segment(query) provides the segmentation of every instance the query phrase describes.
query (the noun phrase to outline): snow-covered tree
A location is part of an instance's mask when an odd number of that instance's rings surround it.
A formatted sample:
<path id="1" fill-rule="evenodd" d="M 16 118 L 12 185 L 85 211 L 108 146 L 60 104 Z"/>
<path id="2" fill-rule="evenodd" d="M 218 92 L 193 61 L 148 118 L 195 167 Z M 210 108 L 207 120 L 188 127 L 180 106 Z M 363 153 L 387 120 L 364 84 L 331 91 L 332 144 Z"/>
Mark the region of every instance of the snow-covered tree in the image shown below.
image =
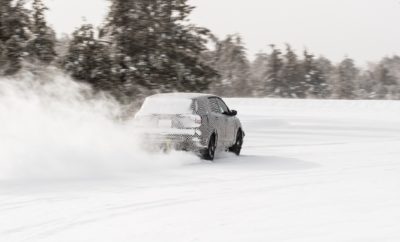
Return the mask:
<path id="1" fill-rule="evenodd" d="M 326 77 L 322 69 L 320 69 L 315 60 L 314 55 L 310 54 L 306 49 L 304 52 L 304 58 L 302 64 L 302 69 L 303 73 L 302 75 L 304 91 L 304 97 L 322 98 L 328 96 L 328 86 Z"/>
<path id="2" fill-rule="evenodd" d="M 362 72 L 360 72 L 360 75 L 356 84 L 356 87 L 355 96 L 360 99 L 377 99 L 378 97 L 378 90 L 380 89 L 378 81 L 376 80 L 375 73 L 371 70 L 375 69 L 375 65 L 370 65 L 368 69 Z"/>
<path id="3" fill-rule="evenodd" d="M 359 73 L 358 69 L 355 65 L 353 60 L 349 58 L 345 58 L 339 65 L 337 69 L 335 84 L 334 89 L 334 96 L 335 98 L 344 99 L 351 99 L 355 98 L 355 85 L 357 77 Z"/>
<path id="4" fill-rule="evenodd" d="M 95 37 L 95 31 L 93 26 L 89 24 L 85 24 L 73 33 L 73 38 L 70 43 L 68 53 L 63 62 L 63 65 L 66 71 L 70 73 L 74 79 L 90 83 L 96 90 L 102 90 L 113 91 L 114 85 L 110 80 L 112 63 L 110 57 L 109 46 L 110 45 L 101 41 Z"/>
<path id="5" fill-rule="evenodd" d="M 302 81 L 299 63 L 298 58 L 296 54 L 288 43 L 286 46 L 286 52 L 284 56 L 284 63 L 282 69 L 281 92 L 281 96 L 286 98 L 303 97 Z"/>
<path id="6" fill-rule="evenodd" d="M 189 5 L 187 0 L 111 0 L 111 9 L 108 16 L 106 25 L 102 32 L 104 37 L 113 42 L 114 62 L 114 78 L 128 86 L 140 86 L 150 89 L 158 89 L 166 91 L 201 91 L 207 89 L 211 79 L 217 74 L 211 67 L 204 64 L 201 60 L 200 55 L 206 48 L 206 38 L 210 31 L 187 23 L 187 19 L 193 8 Z"/>
<path id="7" fill-rule="evenodd" d="M 381 99 L 397 99 L 399 96 L 397 92 L 399 84 L 397 79 L 390 69 L 386 66 L 387 62 L 386 63 L 387 59 L 383 59 L 380 63 L 376 65 L 372 68 L 368 72 L 370 76 L 373 81 L 373 86 L 371 87 L 373 95 L 374 93 L 374 98 Z M 364 83 L 368 80 L 362 80 L 364 85 Z"/>
<path id="8" fill-rule="evenodd" d="M 315 64 L 318 70 L 320 70 L 322 77 L 325 81 L 325 85 L 324 91 L 321 96 L 322 98 L 326 98 L 331 97 L 332 93 L 332 89 L 334 84 L 335 76 L 335 67 L 330 60 L 325 57 L 321 56 L 315 60 Z"/>
<path id="9" fill-rule="evenodd" d="M 250 64 L 247 58 L 245 48 L 241 38 L 239 35 L 229 35 L 224 40 L 216 42 L 216 49 L 213 54 L 213 62 L 212 64 L 218 72 L 220 76 L 219 80 L 211 84 L 211 89 L 216 93 L 223 96 L 246 96 L 251 94 L 251 87 L 249 81 Z"/>
<path id="10" fill-rule="evenodd" d="M 55 48 L 55 44 L 56 40 L 54 31 L 48 26 L 45 17 L 45 11 L 48 11 L 47 7 L 43 4 L 42 0 L 33 0 L 33 16 L 32 27 L 33 39 L 29 41 L 28 46 L 28 50 L 32 58 L 34 58 L 45 64 L 49 64 L 55 59 L 56 55 Z"/>
<path id="11" fill-rule="evenodd" d="M 264 80 L 266 80 L 266 73 L 265 68 L 266 68 L 268 64 L 269 56 L 265 53 L 261 52 L 256 54 L 255 60 L 251 63 L 250 70 L 250 81 L 252 88 L 252 94 L 255 96 L 261 96 L 265 95 L 265 85 Z"/>
<path id="12" fill-rule="evenodd" d="M 266 94 L 271 96 L 275 96 L 280 97 L 285 95 L 283 94 L 287 88 L 282 81 L 282 77 L 281 79 L 283 65 L 282 52 L 273 45 L 271 45 L 272 52 L 269 56 L 269 59 L 268 64 L 265 71 L 266 71 L 266 78 L 265 83 Z"/>
<path id="13" fill-rule="evenodd" d="M 19 71 L 22 67 L 23 58 L 27 56 L 26 49 L 26 42 L 31 38 L 31 23 L 29 13 L 24 7 L 24 1 L 0 0 L 0 41 L 2 53 L 0 55 L 3 59 L 0 61 L 3 66 L 0 66 L 0 69 L 4 69 L 4 74 L 11 75 Z"/>
<path id="14" fill-rule="evenodd" d="M 1 75 L 1 70 L 5 65 L 7 61 L 5 57 L 5 46 L 3 42 L 1 40 L 0 42 L 0 73 Z"/>
<path id="15" fill-rule="evenodd" d="M 24 53 L 25 47 L 25 42 L 19 36 L 15 34 L 16 35 L 12 35 L 10 39 L 5 43 L 5 57 L 7 61 L 7 68 L 4 73 L 6 75 L 12 75 L 18 72 L 22 67 L 22 63 L 25 52 Z"/>

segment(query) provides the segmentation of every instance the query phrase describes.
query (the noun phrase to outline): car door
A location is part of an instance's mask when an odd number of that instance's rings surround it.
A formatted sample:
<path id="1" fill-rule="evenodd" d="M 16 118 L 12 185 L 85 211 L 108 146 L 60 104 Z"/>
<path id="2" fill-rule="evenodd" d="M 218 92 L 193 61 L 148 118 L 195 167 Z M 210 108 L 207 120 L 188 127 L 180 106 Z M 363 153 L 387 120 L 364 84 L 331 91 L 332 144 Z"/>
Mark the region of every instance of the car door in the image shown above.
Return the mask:
<path id="1" fill-rule="evenodd" d="M 225 138 L 224 140 L 226 145 L 229 146 L 231 146 L 232 145 L 235 138 L 235 117 L 231 116 L 230 114 L 230 110 L 224 101 L 220 98 L 218 98 L 218 103 L 222 112 L 224 116 Z"/>
<path id="2" fill-rule="evenodd" d="M 225 115 L 223 114 L 221 109 L 218 103 L 218 99 L 214 97 L 212 97 L 208 99 L 209 103 L 210 111 L 211 112 L 209 116 L 210 120 L 210 126 L 216 130 L 217 130 L 218 138 L 218 147 L 222 147 L 225 142 Z"/>

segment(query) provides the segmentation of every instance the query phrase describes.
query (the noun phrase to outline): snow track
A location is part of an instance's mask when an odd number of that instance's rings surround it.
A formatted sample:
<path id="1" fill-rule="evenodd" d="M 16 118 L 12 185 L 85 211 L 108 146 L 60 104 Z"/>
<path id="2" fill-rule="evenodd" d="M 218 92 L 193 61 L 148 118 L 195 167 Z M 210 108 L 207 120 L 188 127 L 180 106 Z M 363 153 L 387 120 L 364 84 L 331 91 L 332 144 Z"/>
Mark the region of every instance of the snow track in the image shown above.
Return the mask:
<path id="1" fill-rule="evenodd" d="M 400 103 L 385 101 L 331 101 L 252 99 L 229 99 L 228 104 L 238 111 L 246 132 L 244 154 L 239 158 L 229 154 L 222 154 L 214 163 L 199 162 L 197 158 L 179 154 L 171 154 L 167 159 L 193 159 L 193 162 L 182 162 L 177 165 L 160 169 L 133 170 L 128 176 L 104 179 L 77 179 L 65 181 L 49 180 L 4 180 L 0 182 L 0 241 L 59 242 L 100 241 L 166 241 L 177 242 L 200 241 L 208 242 L 237 241 L 255 242 L 276 241 L 332 242 L 345 241 L 359 242 L 372 241 L 400 241 Z M 151 157 L 146 162 L 153 162 Z"/>

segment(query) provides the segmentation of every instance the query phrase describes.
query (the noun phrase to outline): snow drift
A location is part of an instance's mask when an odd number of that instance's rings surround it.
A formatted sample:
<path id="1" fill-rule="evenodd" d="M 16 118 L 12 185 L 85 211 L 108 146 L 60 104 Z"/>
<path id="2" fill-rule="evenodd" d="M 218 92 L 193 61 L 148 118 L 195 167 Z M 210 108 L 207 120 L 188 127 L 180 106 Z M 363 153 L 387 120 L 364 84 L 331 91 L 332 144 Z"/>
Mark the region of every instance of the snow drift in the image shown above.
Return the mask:
<path id="1" fill-rule="evenodd" d="M 69 77 L 56 70 L 52 69 L 39 76 L 27 73 L 11 79 L 4 78 L 0 79 L 0 179 L 61 179 L 112 176 L 139 170 L 147 170 L 177 166 L 197 160 L 188 154 L 174 153 L 167 156 L 146 154 L 138 148 L 138 142 L 131 121 L 123 121 L 119 119 L 122 113 L 120 105 L 110 97 L 103 94 L 94 95 L 91 89 L 86 85 L 72 81 Z"/>

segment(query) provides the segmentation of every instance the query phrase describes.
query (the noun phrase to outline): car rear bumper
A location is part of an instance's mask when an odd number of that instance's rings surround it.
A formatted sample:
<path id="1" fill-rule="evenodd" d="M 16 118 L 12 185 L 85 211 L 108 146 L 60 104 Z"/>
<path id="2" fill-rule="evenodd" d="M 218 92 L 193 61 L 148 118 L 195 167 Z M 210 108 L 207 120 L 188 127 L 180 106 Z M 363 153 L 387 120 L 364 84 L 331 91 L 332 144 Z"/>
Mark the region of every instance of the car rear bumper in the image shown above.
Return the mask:
<path id="1" fill-rule="evenodd" d="M 199 130 L 193 129 L 170 129 L 166 130 L 156 129 L 147 130 L 142 133 L 142 143 L 145 148 L 150 150 L 154 149 L 180 150 L 198 152 L 204 150 L 207 146 L 201 137 Z"/>

